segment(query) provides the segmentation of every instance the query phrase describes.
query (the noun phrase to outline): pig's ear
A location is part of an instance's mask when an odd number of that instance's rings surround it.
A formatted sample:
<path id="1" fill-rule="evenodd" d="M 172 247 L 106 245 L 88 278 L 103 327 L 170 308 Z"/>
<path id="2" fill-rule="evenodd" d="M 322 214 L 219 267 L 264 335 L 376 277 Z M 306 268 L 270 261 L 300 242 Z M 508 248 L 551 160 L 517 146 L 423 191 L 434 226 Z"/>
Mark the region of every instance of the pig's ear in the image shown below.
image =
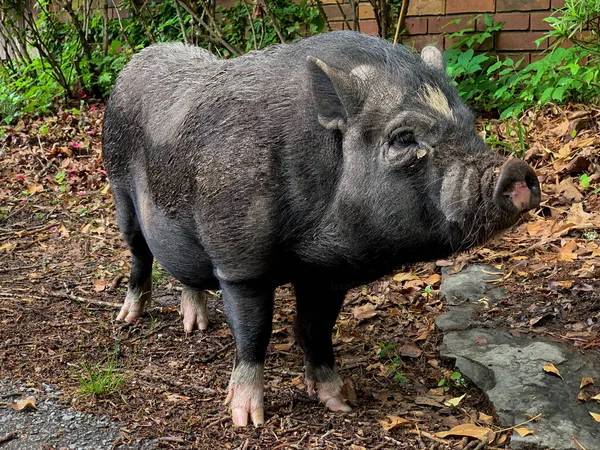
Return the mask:
<path id="1" fill-rule="evenodd" d="M 425 46 L 422 50 L 421 57 L 426 64 L 431 67 L 439 70 L 445 73 L 446 68 L 445 65 L 445 61 L 442 52 L 437 48 L 433 46 Z"/>
<path id="2" fill-rule="evenodd" d="M 351 116 L 357 111 L 359 101 L 357 95 L 357 89 L 356 82 L 353 76 L 335 68 L 329 66 L 322 61 L 312 56 L 307 56 L 307 65 L 313 96 L 317 111 L 319 123 L 327 129 L 338 129 L 341 131 L 345 131 L 348 119 Z"/>

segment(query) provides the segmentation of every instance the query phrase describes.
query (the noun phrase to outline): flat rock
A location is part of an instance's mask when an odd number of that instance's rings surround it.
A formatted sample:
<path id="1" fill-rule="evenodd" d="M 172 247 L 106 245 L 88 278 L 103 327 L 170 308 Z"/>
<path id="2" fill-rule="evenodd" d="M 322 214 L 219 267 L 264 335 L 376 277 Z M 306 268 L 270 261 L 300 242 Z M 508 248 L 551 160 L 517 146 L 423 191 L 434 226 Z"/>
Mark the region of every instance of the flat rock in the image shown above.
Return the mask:
<path id="1" fill-rule="evenodd" d="M 502 330 L 471 329 L 446 333 L 440 350 L 442 358 L 455 360 L 456 368 L 487 393 L 499 416 L 503 426 L 513 426 L 541 413 L 539 421 L 525 425 L 536 431 L 524 438 L 513 432 L 511 448 L 524 450 L 551 449 L 555 450 L 580 449 L 573 441 L 575 437 L 586 450 L 600 449 L 600 424 L 593 419 L 589 412 L 600 414 L 600 404 L 595 401 L 580 402 L 577 397 L 580 392 L 581 377 L 591 377 L 600 382 L 600 360 L 595 353 L 582 354 L 576 349 L 565 344 L 525 336 L 515 337 Z M 544 372 L 543 366 L 551 362 L 560 372 L 563 378 Z"/>
<path id="2" fill-rule="evenodd" d="M 492 283 L 502 278 L 503 272 L 492 266 L 484 265 L 474 265 L 465 267 L 462 271 L 454 274 L 449 273 L 451 269 L 447 267 L 442 270 L 442 281 L 440 287 L 440 292 L 448 305 L 460 305 L 467 302 L 476 303 L 481 299 L 494 300 L 506 297 L 506 294 L 503 288 Z"/>

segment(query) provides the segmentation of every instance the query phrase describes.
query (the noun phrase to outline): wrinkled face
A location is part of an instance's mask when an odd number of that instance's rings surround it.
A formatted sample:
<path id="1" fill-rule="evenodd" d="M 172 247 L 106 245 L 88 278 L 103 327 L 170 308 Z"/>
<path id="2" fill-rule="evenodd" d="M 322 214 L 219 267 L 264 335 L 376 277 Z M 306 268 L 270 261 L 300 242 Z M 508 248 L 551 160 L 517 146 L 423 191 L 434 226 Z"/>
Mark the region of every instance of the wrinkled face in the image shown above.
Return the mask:
<path id="1" fill-rule="evenodd" d="M 473 115 L 447 80 L 443 70 L 443 61 L 438 50 L 429 48 L 425 63 L 420 61 L 404 70 L 383 70 L 367 65 L 357 66 L 350 72 L 350 88 L 336 88 L 347 113 L 341 129 L 344 134 L 344 168 L 337 198 L 340 214 L 348 221 L 356 220 L 356 211 L 363 211 L 352 228 L 354 232 L 377 240 L 380 245 L 389 245 L 401 253 L 416 253 L 411 259 L 421 259 L 460 251 L 483 242 L 496 232 L 516 223 L 520 213 L 539 205 L 540 190 L 536 175 L 530 167 L 516 159 L 509 160 L 489 150 L 475 131 Z M 358 101 L 347 94 L 356 89 Z M 358 105 L 352 110 L 353 101 Z"/>

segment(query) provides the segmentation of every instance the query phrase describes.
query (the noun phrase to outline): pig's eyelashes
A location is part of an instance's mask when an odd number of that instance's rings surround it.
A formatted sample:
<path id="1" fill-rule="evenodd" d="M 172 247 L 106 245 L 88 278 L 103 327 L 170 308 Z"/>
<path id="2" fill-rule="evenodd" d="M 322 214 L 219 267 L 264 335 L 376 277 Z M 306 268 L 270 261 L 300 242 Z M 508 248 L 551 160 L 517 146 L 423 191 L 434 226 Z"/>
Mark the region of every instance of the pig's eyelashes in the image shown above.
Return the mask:
<path id="1" fill-rule="evenodd" d="M 401 131 L 393 136 L 391 140 L 391 144 L 393 147 L 402 148 L 410 146 L 416 144 L 416 141 L 413 132 L 409 131 Z"/>

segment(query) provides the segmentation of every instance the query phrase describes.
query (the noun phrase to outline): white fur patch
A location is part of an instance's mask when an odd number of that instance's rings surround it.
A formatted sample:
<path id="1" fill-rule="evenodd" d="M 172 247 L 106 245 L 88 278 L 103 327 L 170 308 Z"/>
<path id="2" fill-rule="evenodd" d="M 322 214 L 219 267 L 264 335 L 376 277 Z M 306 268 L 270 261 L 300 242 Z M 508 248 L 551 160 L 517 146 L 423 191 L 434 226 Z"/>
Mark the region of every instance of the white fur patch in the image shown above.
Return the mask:
<path id="1" fill-rule="evenodd" d="M 368 80 L 372 75 L 375 71 L 375 69 L 373 66 L 365 65 L 360 65 L 356 67 L 349 73 L 364 81 Z"/>
<path id="2" fill-rule="evenodd" d="M 454 117 L 447 98 L 443 92 L 439 88 L 429 85 L 425 85 L 424 88 L 420 94 L 420 98 L 421 102 L 428 106 L 432 109 L 440 114 L 445 117 L 450 118 Z"/>
<path id="3" fill-rule="evenodd" d="M 473 202 L 476 197 L 471 191 L 476 185 L 474 178 L 476 174 L 472 168 L 465 168 L 459 165 L 452 165 L 444 175 L 441 191 L 440 200 L 440 205 L 447 221 L 462 224 L 464 222 L 468 211 L 474 208 Z"/>

